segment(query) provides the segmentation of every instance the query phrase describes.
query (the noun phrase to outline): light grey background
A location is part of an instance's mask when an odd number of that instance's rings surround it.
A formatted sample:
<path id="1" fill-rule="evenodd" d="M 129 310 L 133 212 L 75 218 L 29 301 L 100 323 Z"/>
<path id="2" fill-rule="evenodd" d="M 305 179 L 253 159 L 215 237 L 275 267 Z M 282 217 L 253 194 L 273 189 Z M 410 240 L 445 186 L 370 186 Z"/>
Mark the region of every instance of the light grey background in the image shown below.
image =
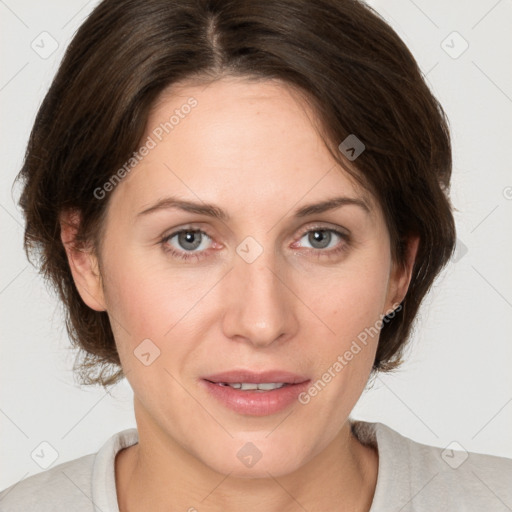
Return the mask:
<path id="1" fill-rule="evenodd" d="M 454 151 L 453 201 L 455 206 L 459 242 L 457 255 L 442 275 L 425 304 L 412 341 L 408 362 L 398 374 L 379 377 L 374 387 L 363 395 L 352 416 L 370 421 L 379 421 L 420 442 L 445 447 L 455 440 L 467 450 L 512 457 L 512 339 L 512 256 L 512 184 L 511 159 L 512 111 L 512 1 L 383 0 L 370 2 L 400 34 L 413 53 L 450 118 Z M 2 258 L 0 269 L 0 305 L 2 333 L 0 365 L 2 384 L 0 393 L 1 459 L 0 489 L 44 469 L 39 465 L 51 462 L 53 453 L 57 457 L 50 467 L 97 450 L 111 434 L 134 425 L 131 389 L 125 380 L 107 393 L 100 388 L 78 388 L 70 371 L 74 360 L 65 332 L 60 306 L 26 258 L 22 249 L 23 223 L 16 204 L 17 190 L 11 191 L 12 182 L 22 163 L 26 143 L 36 112 L 73 34 L 97 2 L 0 0 L 1 75 L 0 90 L 2 160 L 0 202 Z M 59 46 L 50 56 L 53 44 Z"/>

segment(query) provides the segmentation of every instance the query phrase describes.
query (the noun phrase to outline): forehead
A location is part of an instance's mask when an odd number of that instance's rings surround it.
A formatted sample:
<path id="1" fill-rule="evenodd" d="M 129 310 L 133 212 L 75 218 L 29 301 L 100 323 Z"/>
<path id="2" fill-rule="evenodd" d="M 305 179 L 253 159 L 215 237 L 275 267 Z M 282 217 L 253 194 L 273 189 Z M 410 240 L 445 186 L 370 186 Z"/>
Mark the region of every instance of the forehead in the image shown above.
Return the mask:
<path id="1" fill-rule="evenodd" d="M 230 78 L 216 81 L 207 85 L 191 85 L 181 84 L 162 92 L 152 107 L 141 143 L 153 146 L 120 184 L 113 195 L 120 195 L 133 206 L 141 208 L 167 194 L 172 194 L 218 204 L 227 204 L 230 211 L 244 211 L 251 213 L 266 211 L 278 204 L 291 207 L 300 203 L 303 197 L 305 203 L 339 192 L 351 196 L 364 196 L 369 204 L 374 203 L 372 199 L 332 157 L 318 132 L 318 124 L 313 112 L 294 90 L 280 82 Z M 247 198 L 251 198 L 255 212 L 249 212 Z"/>

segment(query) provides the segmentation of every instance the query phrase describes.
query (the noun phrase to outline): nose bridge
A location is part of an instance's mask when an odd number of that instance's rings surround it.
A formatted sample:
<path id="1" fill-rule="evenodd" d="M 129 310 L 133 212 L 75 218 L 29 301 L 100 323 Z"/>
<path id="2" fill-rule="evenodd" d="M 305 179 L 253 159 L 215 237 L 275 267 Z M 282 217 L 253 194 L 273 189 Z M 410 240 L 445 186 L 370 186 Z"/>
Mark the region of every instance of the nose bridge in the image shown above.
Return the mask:
<path id="1" fill-rule="evenodd" d="M 281 280 L 285 281 L 284 276 L 280 276 L 275 251 L 270 247 L 263 249 L 260 244 L 260 249 L 250 240 L 244 240 L 237 248 L 233 270 L 230 274 L 230 283 L 231 299 L 224 318 L 224 324 L 225 334 L 230 337 L 241 337 L 256 345 L 267 345 L 292 329 L 291 320 L 293 316 L 292 305 L 289 294 Z"/>

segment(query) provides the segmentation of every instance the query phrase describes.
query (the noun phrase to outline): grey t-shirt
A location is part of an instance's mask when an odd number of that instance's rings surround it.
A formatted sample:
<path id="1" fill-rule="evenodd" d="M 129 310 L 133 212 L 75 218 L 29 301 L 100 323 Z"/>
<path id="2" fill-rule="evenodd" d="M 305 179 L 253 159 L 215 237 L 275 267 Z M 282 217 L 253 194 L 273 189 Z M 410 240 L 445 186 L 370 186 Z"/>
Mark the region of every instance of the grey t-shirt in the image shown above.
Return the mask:
<path id="1" fill-rule="evenodd" d="M 405 437 L 384 424 L 359 421 L 353 421 L 352 426 L 354 433 L 363 443 L 376 445 L 379 453 L 378 480 L 370 512 L 431 512 L 445 511 L 470 512 L 510 512 L 512 508 L 512 459 L 423 445 Z M 48 512 L 52 511 L 87 512 L 119 512 L 115 483 L 114 463 L 117 452 L 138 442 L 138 430 L 131 428 L 113 435 L 96 454 L 90 454 L 59 465 L 23 480 L 7 488 L 0 493 L 0 512 Z"/>

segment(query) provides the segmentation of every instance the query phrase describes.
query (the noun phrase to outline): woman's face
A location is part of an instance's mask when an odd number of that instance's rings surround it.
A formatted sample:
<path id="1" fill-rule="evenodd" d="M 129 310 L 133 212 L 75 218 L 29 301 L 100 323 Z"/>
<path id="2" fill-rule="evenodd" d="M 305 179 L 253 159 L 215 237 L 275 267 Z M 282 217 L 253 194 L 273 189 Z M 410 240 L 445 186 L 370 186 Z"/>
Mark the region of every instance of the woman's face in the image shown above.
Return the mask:
<path id="1" fill-rule="evenodd" d="M 155 144 L 114 190 L 110 198 L 101 255 L 102 287 L 89 280 L 84 298 L 93 308 L 108 310 L 123 368 L 134 391 L 136 419 L 164 444 L 174 443 L 210 468 L 225 474 L 252 477 L 288 474 L 316 456 L 336 438 L 367 383 L 377 347 L 379 322 L 404 296 L 408 279 L 392 266 L 389 237 L 381 210 L 372 197 L 355 186 L 347 173 L 332 159 L 303 107 L 286 87 L 275 83 L 225 79 L 204 87 L 184 87 L 160 98 L 151 115 L 142 142 Z M 282 389 L 256 391 L 221 385 L 227 383 L 288 383 Z M 342 197 L 336 208 L 308 210 L 297 216 L 298 209 Z M 173 205 L 172 200 L 198 205 L 196 210 Z M 190 96 L 196 99 L 195 107 L 182 108 Z"/>

